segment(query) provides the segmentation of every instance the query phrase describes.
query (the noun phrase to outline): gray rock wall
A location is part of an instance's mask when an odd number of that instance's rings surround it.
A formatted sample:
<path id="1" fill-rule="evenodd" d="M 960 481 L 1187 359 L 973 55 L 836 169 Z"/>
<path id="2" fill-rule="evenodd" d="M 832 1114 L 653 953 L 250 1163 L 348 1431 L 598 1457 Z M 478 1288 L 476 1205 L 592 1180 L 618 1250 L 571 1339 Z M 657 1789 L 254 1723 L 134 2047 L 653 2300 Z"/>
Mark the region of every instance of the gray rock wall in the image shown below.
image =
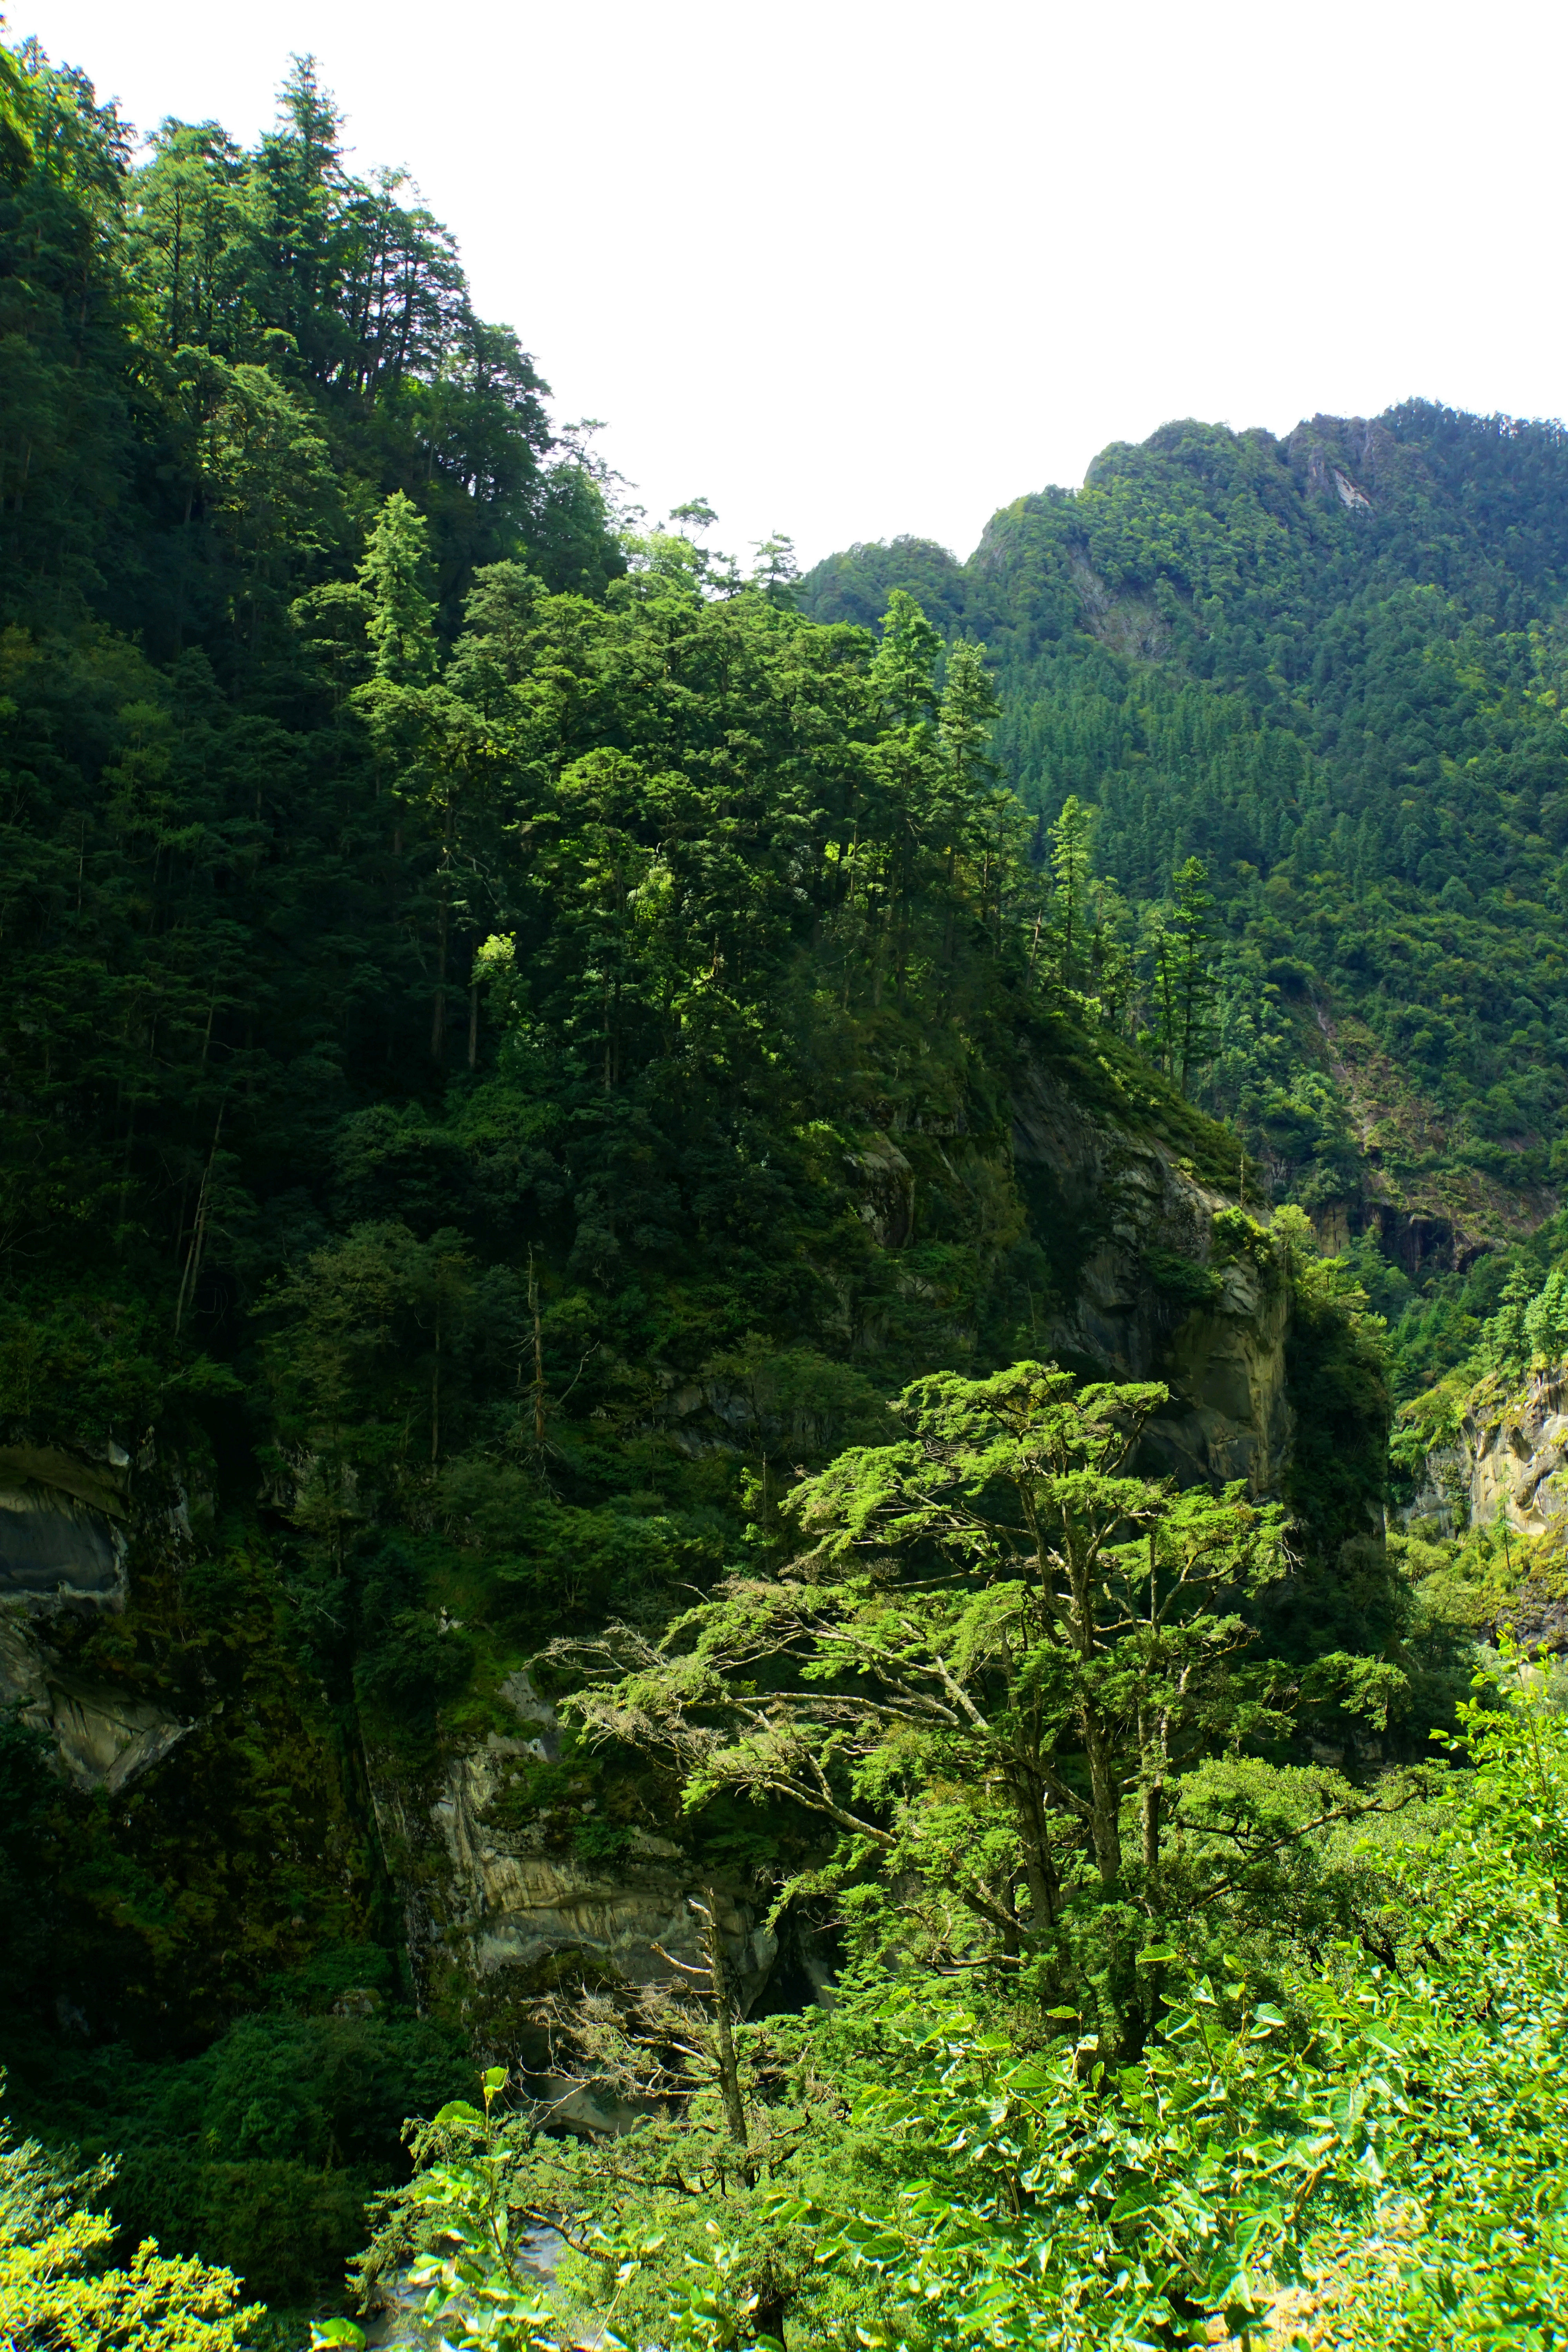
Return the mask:
<path id="1" fill-rule="evenodd" d="M 501 1694 L 518 1719 L 517 1737 L 490 1734 L 482 1746 L 447 1758 L 438 1787 L 418 1802 L 387 1775 L 372 1772 L 384 1843 L 404 1894 L 406 1937 L 423 1999 L 449 2006 L 455 1984 L 472 1988 L 465 2006 L 479 2026 L 477 2038 L 514 2057 L 519 2022 L 563 1974 L 600 1983 L 665 1984 L 706 1964 L 701 1926 L 691 1902 L 708 1894 L 674 1843 L 638 1830 L 614 1858 L 594 1859 L 549 1838 L 538 1819 L 513 1825 L 494 1808 L 517 1764 L 556 1758 L 561 1736 L 554 1713 L 521 1670 L 510 1677 Z M 745 2010 L 763 1994 L 778 1954 L 778 1942 L 752 1905 L 721 1886 L 716 1892 L 731 1979 Z M 601 2128 L 608 2116 L 577 2109 L 568 2097 L 562 2113 Z"/>
<path id="2" fill-rule="evenodd" d="M 1483 1381 L 1470 1396 L 1455 1442 L 1430 1453 L 1406 1520 L 1433 1519 L 1445 1535 L 1461 1533 L 1468 1525 L 1488 1526 L 1500 1521 L 1531 1538 L 1568 1532 L 1568 1366 L 1559 1364 L 1530 1371 L 1521 1390 L 1510 1391 L 1495 1381 Z"/>
<path id="3" fill-rule="evenodd" d="M 68 1488 L 58 1479 L 79 1469 L 68 1457 L 48 1452 L 10 1448 L 0 1452 L 0 1599 L 13 1599 L 45 1612 L 64 1604 L 119 1610 L 126 1594 L 125 1539 L 105 1506 L 111 1495 L 107 1486 L 92 1497 L 87 1475 L 79 1473 Z M 122 1513 L 125 1505 L 116 1497 L 114 1508 Z"/>
<path id="4" fill-rule="evenodd" d="M 1153 1461 L 1185 1484 L 1245 1478 L 1258 1495 L 1277 1490 L 1289 1458 L 1294 1423 L 1286 1391 L 1285 1342 L 1289 1312 L 1288 1286 L 1251 1255 L 1213 1265 L 1213 1219 L 1235 1203 L 1203 1184 L 1156 1140 L 1126 1135 L 1090 1117 L 1071 1098 L 1036 1074 L 1015 1097 L 1014 1149 L 1021 1175 L 1040 1171 L 1065 1228 L 1088 1241 L 1076 1265 L 1073 1290 L 1051 1322 L 1043 1351 L 1098 1370 L 1101 1377 L 1126 1380 L 1163 1379 L 1173 1391 L 1170 1407 L 1150 1428 Z M 1163 1254 L 1211 1273 L 1210 1297 L 1201 1305 L 1173 1297 L 1150 1276 L 1150 1253 Z"/>
<path id="5" fill-rule="evenodd" d="M 84 1679 L 61 1666 L 48 1640 L 48 1625 L 59 1614 L 121 1611 L 128 1592 L 126 1456 L 94 1465 L 52 1446 L 0 1446 L 0 1705 L 17 1707 L 24 1722 L 52 1738 L 57 1768 L 80 1789 L 117 1793 L 169 1753 L 192 1728 L 151 1702 Z"/>

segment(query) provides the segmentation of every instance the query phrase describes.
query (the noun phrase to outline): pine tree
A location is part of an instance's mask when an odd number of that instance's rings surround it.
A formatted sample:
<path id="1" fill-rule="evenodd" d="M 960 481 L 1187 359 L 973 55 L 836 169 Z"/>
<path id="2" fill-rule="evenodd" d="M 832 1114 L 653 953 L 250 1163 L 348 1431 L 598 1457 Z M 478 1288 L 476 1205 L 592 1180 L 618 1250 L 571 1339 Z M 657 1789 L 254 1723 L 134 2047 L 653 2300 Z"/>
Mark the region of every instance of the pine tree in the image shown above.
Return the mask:
<path id="1" fill-rule="evenodd" d="M 881 641 L 871 666 L 871 681 L 895 727 L 909 728 L 929 719 L 935 714 L 938 698 L 934 679 L 942 642 L 914 598 L 903 590 L 895 590 L 889 598 Z"/>
<path id="2" fill-rule="evenodd" d="M 770 603 L 783 609 L 795 609 L 795 589 L 801 576 L 793 540 L 786 534 L 775 531 L 754 546 L 755 560 L 751 583 Z"/>
<path id="3" fill-rule="evenodd" d="M 1150 1025 L 1142 1041 L 1168 1076 L 1174 1071 L 1178 1030 L 1177 945 L 1171 929 L 1166 908 L 1157 903 L 1145 905 L 1140 911 L 1140 948 L 1148 988 Z"/>
<path id="4" fill-rule="evenodd" d="M 984 648 L 965 639 L 951 647 L 939 718 L 939 734 L 954 784 L 963 799 L 970 800 L 996 780 L 999 764 L 988 755 L 998 711 L 996 688 L 985 662 Z"/>
<path id="5" fill-rule="evenodd" d="M 1080 966 L 1086 961 L 1087 911 L 1090 857 L 1090 813 L 1075 795 L 1069 795 L 1049 830 L 1051 867 L 1055 884 L 1053 919 L 1058 940 L 1058 971 L 1062 985 L 1072 989 L 1079 985 Z"/>
<path id="6" fill-rule="evenodd" d="M 374 649 L 376 677 L 396 686 L 418 686 L 433 677 L 436 667 L 435 603 L 428 592 L 428 525 L 406 494 L 397 490 L 389 497 L 369 538 L 357 577 L 371 604 L 366 628 Z"/>
<path id="7" fill-rule="evenodd" d="M 1112 877 L 1089 882 L 1090 929 L 1088 947 L 1089 990 L 1099 1002 L 1104 1021 L 1119 1033 L 1125 1027 L 1135 984 L 1135 966 L 1131 944 L 1133 914 Z"/>
<path id="8" fill-rule="evenodd" d="M 1171 1066 L 1184 1095 L 1189 1092 L 1193 1074 L 1215 1050 L 1215 1013 L 1218 997 L 1215 902 L 1203 861 L 1189 856 L 1174 877 L 1174 909 L 1168 931 L 1172 959 L 1172 995 Z"/>

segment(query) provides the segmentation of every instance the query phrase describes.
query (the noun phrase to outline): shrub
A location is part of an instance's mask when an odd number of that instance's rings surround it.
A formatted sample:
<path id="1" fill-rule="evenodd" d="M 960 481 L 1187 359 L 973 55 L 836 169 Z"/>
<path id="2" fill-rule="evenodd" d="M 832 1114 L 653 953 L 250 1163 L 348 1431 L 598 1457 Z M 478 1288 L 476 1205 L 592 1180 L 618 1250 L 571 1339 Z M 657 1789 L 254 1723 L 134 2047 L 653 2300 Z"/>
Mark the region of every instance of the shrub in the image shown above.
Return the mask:
<path id="1" fill-rule="evenodd" d="M 101 2263 L 115 2231 L 112 2221 L 91 2205 L 113 2179 L 111 2163 L 72 2177 L 62 2170 L 34 2140 L 16 2143 L 0 2125 L 0 2336 L 14 2352 L 95 2352 L 112 2345 L 134 2346 L 136 2352 L 233 2352 L 263 2313 L 261 2305 L 239 2305 L 239 2283 L 231 2273 L 192 2257 L 164 2257 L 151 2239 L 141 2243 L 127 2269 L 105 2269 Z"/>

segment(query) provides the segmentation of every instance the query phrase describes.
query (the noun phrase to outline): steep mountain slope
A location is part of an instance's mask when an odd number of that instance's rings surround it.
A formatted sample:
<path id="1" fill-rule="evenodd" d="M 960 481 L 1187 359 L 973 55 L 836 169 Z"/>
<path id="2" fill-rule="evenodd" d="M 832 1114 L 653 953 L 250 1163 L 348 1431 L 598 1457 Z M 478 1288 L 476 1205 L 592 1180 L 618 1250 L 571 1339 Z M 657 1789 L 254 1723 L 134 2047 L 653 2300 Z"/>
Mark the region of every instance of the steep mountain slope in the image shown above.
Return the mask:
<path id="1" fill-rule="evenodd" d="M 1407 1576 L 1448 1619 L 1492 1643 L 1507 1631 L 1522 1643 L 1559 1654 L 1568 1643 L 1568 1262 L 1562 1213 L 1512 1251 L 1438 1288 L 1436 1297 L 1411 1311 L 1405 1354 L 1426 1376 L 1404 1406 L 1394 1435 L 1391 1493 L 1399 1534 L 1390 1539 Z"/>
<path id="2" fill-rule="evenodd" d="M 565 1740 L 531 1668 L 548 1640 L 623 1615 L 654 1627 L 737 1564 L 784 1559 L 784 1492 L 849 1443 L 885 1436 L 889 1391 L 915 1377 L 1055 1353 L 1078 1374 L 1164 1380 L 1148 1463 L 1194 1488 L 1235 1477 L 1292 1506 L 1293 1568 L 1249 1634 L 1299 1695 L 1324 1654 L 1413 1660 L 1421 1634 L 1381 1548 L 1387 1395 L 1355 1284 L 1258 1223 L 1258 1165 L 1102 1012 L 1061 947 L 994 758 L 991 681 L 895 594 L 883 635 L 795 612 L 776 579 L 720 580 L 684 537 L 619 534 L 590 461 L 548 426 L 543 385 L 511 335 L 475 317 L 450 239 L 399 187 L 347 173 L 330 102 L 301 68 L 272 134 L 244 153 L 215 126 L 166 125 L 143 164 L 82 80 L 25 58 L 28 142 L 0 151 L 5 635 L 0 636 L 0 1898 L 23 1927 L 5 1950 L 0 2046 L 18 2106 L 58 2137 L 124 2149 L 120 2220 L 235 2263 L 269 2296 L 309 2297 L 362 2238 L 365 2199 L 404 2162 L 397 2126 L 458 2086 L 477 2047 L 515 2056 L 544 1985 L 644 1966 L 694 1877 L 719 1887 L 748 1995 L 788 2004 L 822 1960 L 807 1925 L 759 1934 L 769 1878 L 819 1850 L 789 1810 L 735 1805 L 690 1826 L 644 1759 Z M 1142 672 L 1073 622 L 1056 654 L 1018 618 L 1016 675 L 1134 713 Z M 1085 557 L 1046 505 L 1023 519 L 1014 572 L 1055 563 L 1069 610 Z M 1228 693 L 1245 738 L 1297 745 L 1263 688 Z M 1329 1676 L 1290 1727 L 1356 1752 Z M 1412 1677 L 1406 1729 L 1443 1705 Z"/>
<path id="3" fill-rule="evenodd" d="M 1559 1129 L 1568 1060 L 1568 971 L 1561 943 L 1568 774 L 1560 612 L 1568 575 L 1568 447 L 1556 425 L 1470 417 L 1415 402 L 1372 421 L 1315 418 L 1286 439 L 1184 423 L 1101 454 L 1080 491 L 1025 497 L 995 516 L 966 565 L 913 541 L 830 558 L 804 584 L 805 611 L 856 617 L 893 584 L 921 593 L 948 634 L 983 638 L 999 669 L 1004 768 L 1046 830 L 1071 794 L 1093 807 L 1095 982 L 1120 956 L 1135 968 L 1115 1017 L 1160 1044 L 1152 919 L 1187 857 L 1202 858 L 1219 908 L 1214 951 L 1218 983 L 1199 1097 L 1236 1121 L 1280 1196 L 1301 1200 L 1331 1237 L 1374 1231 L 1405 1270 L 1452 1263 L 1541 1221 L 1568 1165 Z"/>

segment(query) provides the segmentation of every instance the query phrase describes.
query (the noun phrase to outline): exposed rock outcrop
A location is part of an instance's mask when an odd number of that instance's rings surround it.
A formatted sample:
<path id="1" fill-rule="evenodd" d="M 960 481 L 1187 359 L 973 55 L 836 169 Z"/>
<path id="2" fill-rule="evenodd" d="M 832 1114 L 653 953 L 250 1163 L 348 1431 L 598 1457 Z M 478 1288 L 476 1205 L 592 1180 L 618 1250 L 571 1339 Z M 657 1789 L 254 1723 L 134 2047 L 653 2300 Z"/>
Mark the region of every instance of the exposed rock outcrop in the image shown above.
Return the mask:
<path id="1" fill-rule="evenodd" d="M 1484 1639 L 1496 1639 L 1505 1626 L 1527 1649 L 1568 1650 L 1568 1364 L 1534 1367 L 1517 1386 L 1490 1374 L 1431 1427 L 1436 1435 L 1420 1465 L 1414 1497 L 1399 1515 L 1413 1536 L 1462 1539 L 1456 1568 L 1434 1580 L 1442 1591 L 1439 1608 Z M 1479 1548 L 1461 1545 L 1470 1528 L 1496 1530 L 1502 1539 Z"/>
<path id="2" fill-rule="evenodd" d="M 0 1598 L 16 1598 L 33 1608 L 47 1611 L 62 1605 L 116 1610 L 123 1606 L 126 1591 L 125 1539 L 116 1520 L 127 1508 L 118 1479 L 52 1448 L 0 1447 Z"/>
<path id="3" fill-rule="evenodd" d="M 1465 1423 L 1465 1440 L 1469 1454 L 1469 1504 L 1472 1521 L 1484 1525 L 1500 1517 L 1527 1533 L 1539 1536 L 1559 1531 L 1568 1516 L 1568 1374 L 1561 1364 L 1530 1374 L 1521 1391 L 1490 1408 L 1478 1399 Z"/>
<path id="4" fill-rule="evenodd" d="M 671 1841 L 637 1831 L 612 1861 L 586 1858 L 571 1849 L 547 1848 L 537 1828 L 509 1832 L 485 1820 L 486 1806 L 500 1788 L 510 1743 L 492 1738 L 482 1750 L 454 1759 L 433 1815 L 451 1863 L 456 1930 L 466 1937 L 474 1973 L 481 1979 L 504 1967 L 521 1969 L 540 1983 L 552 1980 L 557 1962 L 568 1956 L 595 1973 L 629 1983 L 668 1982 L 675 1962 L 700 1968 L 704 1956 L 698 1923 L 687 1898 L 700 1892 L 689 1863 Z M 764 1984 L 778 1948 L 773 1933 L 757 1925 L 752 1908 L 721 1892 L 721 1916 L 733 1979 L 748 2003 Z"/>
<path id="5" fill-rule="evenodd" d="M 1531 1538 L 1568 1532 L 1568 1367 L 1559 1364 L 1529 1372 L 1521 1388 L 1510 1391 L 1495 1381 L 1482 1381 L 1469 1396 L 1450 1442 L 1434 1448 L 1426 1457 L 1415 1498 L 1404 1515 L 1408 1521 L 1433 1521 L 1445 1536 L 1500 1521 Z"/>
<path id="6" fill-rule="evenodd" d="M 915 1228 L 915 1183 L 913 1171 L 906 1156 L 890 1136 L 877 1132 L 868 1138 L 864 1150 L 850 1158 L 850 1166 L 858 1178 L 862 1195 L 859 1213 L 881 1247 L 898 1249 L 905 1245 Z"/>
<path id="7" fill-rule="evenodd" d="M 89 1463 L 58 1447 L 15 1444 L 0 1447 L 0 1706 L 16 1708 L 24 1723 L 51 1738 L 58 1769 L 79 1788 L 116 1794 L 170 1752 L 192 1727 L 152 1702 L 79 1676 L 60 1664 L 42 1630 L 52 1617 L 121 1611 L 128 1592 L 128 1456 L 115 1448 L 105 1464 Z"/>
<path id="8" fill-rule="evenodd" d="M 1284 1367 L 1289 1294 L 1275 1267 L 1246 1250 L 1216 1264 L 1214 1220 L 1235 1204 L 1204 1184 L 1156 1140 L 1126 1133 L 1093 1118 L 1068 1095 L 1035 1073 L 1015 1097 L 1014 1154 L 1037 1229 L 1056 1220 L 1072 1288 L 1045 1333 L 1042 1351 L 1112 1379 L 1163 1379 L 1173 1391 L 1170 1407 L 1150 1428 L 1149 1447 L 1157 1463 L 1185 1483 L 1245 1478 L 1256 1493 L 1276 1490 L 1284 1471 L 1293 1430 Z"/>
<path id="9" fill-rule="evenodd" d="M 700 1969 L 705 1958 L 700 1926 L 689 1898 L 706 1894 L 675 1843 L 640 1830 L 618 1834 L 616 1850 L 599 1856 L 550 1835 L 539 1816 L 511 1820 L 502 1800 L 520 1764 L 553 1761 L 561 1750 L 555 1713 L 521 1671 L 509 1677 L 500 1693 L 519 1720 L 519 1737 L 490 1734 L 481 1747 L 447 1758 L 438 1790 L 423 1822 L 404 1792 L 378 1778 L 374 1797 L 389 1853 L 402 1863 L 407 1938 L 416 1974 L 430 1995 L 456 1971 L 473 1984 L 480 2011 L 493 2005 L 504 2014 L 548 1990 L 565 1973 L 630 1984 L 668 1983 L 680 1963 Z M 745 2009 L 760 1997 L 776 1960 L 779 1943 L 752 1904 L 721 1886 L 718 1909 L 732 1982 Z"/>
<path id="10" fill-rule="evenodd" d="M 60 1669 L 29 1618 L 14 1600 L 0 1612 L 0 1706 L 16 1707 L 25 1724 L 51 1737 L 60 1771 L 86 1791 L 102 1789 L 113 1796 L 169 1753 L 194 1727 L 174 1718 L 155 1705 L 86 1681 Z"/>

